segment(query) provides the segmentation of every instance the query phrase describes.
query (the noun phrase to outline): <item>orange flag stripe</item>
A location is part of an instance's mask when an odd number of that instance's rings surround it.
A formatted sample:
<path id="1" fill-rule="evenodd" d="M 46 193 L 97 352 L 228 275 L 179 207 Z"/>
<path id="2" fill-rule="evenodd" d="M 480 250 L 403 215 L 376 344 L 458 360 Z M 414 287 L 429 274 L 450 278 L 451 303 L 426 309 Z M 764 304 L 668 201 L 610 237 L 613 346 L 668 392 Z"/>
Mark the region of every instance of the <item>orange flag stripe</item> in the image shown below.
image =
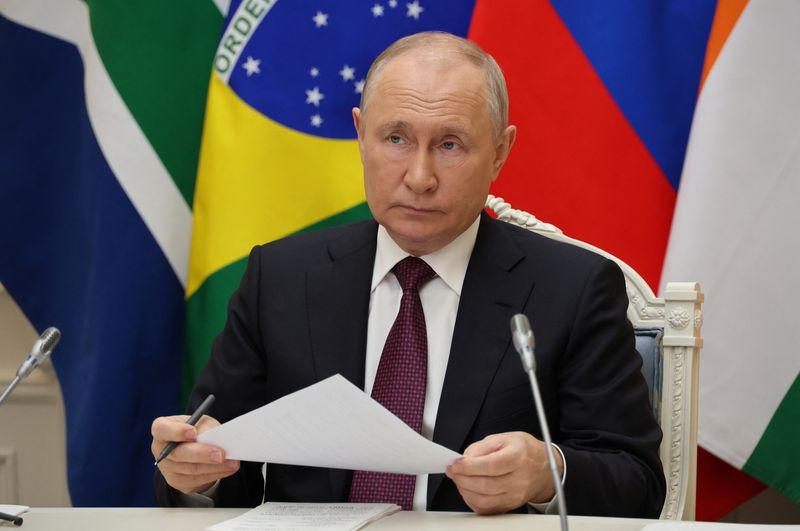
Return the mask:
<path id="1" fill-rule="evenodd" d="M 713 23 L 707 47 L 703 71 L 701 79 L 701 90 L 710 71 L 735 25 L 750 0 L 719 0 L 716 9 Z"/>

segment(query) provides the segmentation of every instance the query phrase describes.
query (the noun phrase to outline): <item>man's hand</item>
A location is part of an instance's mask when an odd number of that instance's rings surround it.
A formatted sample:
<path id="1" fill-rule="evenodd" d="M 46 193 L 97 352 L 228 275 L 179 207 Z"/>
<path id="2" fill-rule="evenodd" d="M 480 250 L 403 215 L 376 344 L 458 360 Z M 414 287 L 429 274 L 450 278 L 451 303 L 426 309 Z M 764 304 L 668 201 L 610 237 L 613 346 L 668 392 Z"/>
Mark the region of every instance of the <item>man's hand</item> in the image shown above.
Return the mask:
<path id="1" fill-rule="evenodd" d="M 453 480 L 467 505 L 478 514 L 491 514 L 507 512 L 528 502 L 539 503 L 549 502 L 555 494 L 555 488 L 547 461 L 545 444 L 528 433 L 520 432 L 508 432 L 489 436 L 469 446 L 464 452 L 464 457 L 448 467 L 446 471 L 447 477 Z M 563 465 L 560 454 L 555 452 L 559 473 L 563 475 Z"/>
<path id="2" fill-rule="evenodd" d="M 199 434 L 221 424 L 216 419 L 204 415 L 195 427 L 184 423 L 189 417 L 181 414 L 180 416 L 160 417 L 154 420 L 151 429 L 153 439 L 151 450 L 155 459 L 170 441 L 181 442 L 164 460 L 159 463 L 158 467 L 169 485 L 185 494 L 204 491 L 211 487 L 218 480 L 229 476 L 237 472 L 241 463 L 237 460 L 226 460 L 223 449 L 213 446 L 194 442 Z"/>

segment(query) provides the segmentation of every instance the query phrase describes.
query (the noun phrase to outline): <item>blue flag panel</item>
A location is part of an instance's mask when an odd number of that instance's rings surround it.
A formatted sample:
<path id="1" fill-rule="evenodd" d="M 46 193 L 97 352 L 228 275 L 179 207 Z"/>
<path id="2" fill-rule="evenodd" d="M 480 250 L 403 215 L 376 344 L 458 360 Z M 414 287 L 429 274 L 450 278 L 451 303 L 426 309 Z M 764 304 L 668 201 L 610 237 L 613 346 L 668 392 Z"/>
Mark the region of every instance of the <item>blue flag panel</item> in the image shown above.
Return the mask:
<path id="1" fill-rule="evenodd" d="M 695 105 L 699 91 L 706 46 L 716 6 L 716 0 L 672 0 L 667 3 L 637 0 L 621 0 L 610 2 L 586 3 L 567 0 L 551 0 L 553 5 L 610 93 L 673 187 L 677 191 Z"/>
<path id="2" fill-rule="evenodd" d="M 265 17 L 243 50 L 237 64 L 231 72 L 230 85 L 241 98 L 258 111 L 283 125 L 312 135 L 343 139 L 355 139 L 355 134 L 350 109 L 358 106 L 361 88 L 369 66 L 381 51 L 400 37 L 422 31 L 440 30 L 466 37 L 474 5 L 470 0 L 453 0 L 421 3 L 404 1 L 379 3 L 294 0 L 290 2 L 277 2 Z M 226 26 L 230 24 L 240 2 L 233 2 Z M 259 73 L 255 74 L 252 67 L 246 68 L 247 62 L 258 65 Z"/>
<path id="3" fill-rule="evenodd" d="M 2 125 L 0 132 L 0 280 L 39 332 L 51 324 L 60 328 L 64 337 L 53 356 L 66 407 L 68 478 L 72 503 L 77 506 L 152 505 L 152 458 L 149 451 L 151 421 L 158 415 L 178 410 L 183 296 L 179 281 L 109 167 L 97 143 L 86 110 L 82 61 L 74 46 L 0 18 L 0 40 L 14 43 L 13 51 L 7 46 L 0 46 Z"/>

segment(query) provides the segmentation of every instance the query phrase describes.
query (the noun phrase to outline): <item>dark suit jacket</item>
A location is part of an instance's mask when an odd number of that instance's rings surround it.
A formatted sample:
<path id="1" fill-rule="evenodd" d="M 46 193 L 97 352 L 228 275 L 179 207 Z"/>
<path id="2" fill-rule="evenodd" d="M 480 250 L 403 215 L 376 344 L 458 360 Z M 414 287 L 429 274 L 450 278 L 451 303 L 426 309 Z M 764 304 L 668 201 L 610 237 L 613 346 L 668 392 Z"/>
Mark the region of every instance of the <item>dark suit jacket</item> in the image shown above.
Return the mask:
<path id="1" fill-rule="evenodd" d="M 562 449 L 567 466 L 565 493 L 570 514 L 658 517 L 666 488 L 657 450 L 662 434 L 652 415 L 630 324 L 626 317 L 627 300 L 623 277 L 616 264 L 596 254 L 531 233 L 483 215 L 462 291 L 433 440 L 458 452 L 493 432 L 524 431 L 541 438 L 528 381 L 510 339 L 509 322 L 514 313 L 524 312 L 531 321 L 536 340 L 537 373 L 553 439 Z M 210 414 L 223 422 L 338 373 L 363 389 L 370 284 L 376 246 L 376 223 L 365 222 L 280 240 L 254 249 L 240 287 L 231 299 L 227 324 L 214 344 L 211 360 L 198 380 L 188 407 L 192 411 L 209 392 L 218 398 Z M 268 464 L 266 500 L 338 503 L 347 499 L 352 471 Z M 258 463 L 243 463 L 239 473 L 220 482 L 217 506 L 255 506 L 261 503 L 265 487 Z M 428 510 L 469 510 L 451 481 L 439 474 L 428 477 Z M 174 493 L 156 473 L 156 496 L 161 505 L 176 504 Z"/>

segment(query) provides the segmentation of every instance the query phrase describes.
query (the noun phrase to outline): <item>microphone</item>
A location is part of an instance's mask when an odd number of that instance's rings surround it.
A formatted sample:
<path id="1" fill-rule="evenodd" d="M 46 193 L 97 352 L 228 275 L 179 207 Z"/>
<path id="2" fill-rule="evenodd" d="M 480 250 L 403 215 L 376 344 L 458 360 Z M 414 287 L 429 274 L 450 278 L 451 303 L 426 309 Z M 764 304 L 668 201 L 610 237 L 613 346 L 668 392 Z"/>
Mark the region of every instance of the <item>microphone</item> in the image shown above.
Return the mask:
<path id="1" fill-rule="evenodd" d="M 527 318 L 524 314 L 515 314 L 511 320 L 511 330 L 513 343 L 522 360 L 523 367 L 526 373 L 535 372 L 536 366 L 534 354 L 535 340 Z"/>
<path id="2" fill-rule="evenodd" d="M 548 425 L 535 374 L 536 365 L 534 353 L 535 341 L 528 319 L 524 314 L 515 314 L 510 321 L 513 344 L 520 356 L 524 370 L 528 374 L 535 404 L 540 427 L 544 439 L 549 467 L 555 485 L 557 506 L 559 511 L 561 530 L 568 531 L 567 512 L 566 503 L 554 453 Z"/>
<path id="3" fill-rule="evenodd" d="M 61 337 L 60 331 L 54 327 L 48 327 L 34 343 L 29 354 L 19 368 L 15 377 L 0 397 L 0 405 L 6 399 L 22 379 L 26 378 L 32 371 L 48 358 L 59 341 Z"/>

